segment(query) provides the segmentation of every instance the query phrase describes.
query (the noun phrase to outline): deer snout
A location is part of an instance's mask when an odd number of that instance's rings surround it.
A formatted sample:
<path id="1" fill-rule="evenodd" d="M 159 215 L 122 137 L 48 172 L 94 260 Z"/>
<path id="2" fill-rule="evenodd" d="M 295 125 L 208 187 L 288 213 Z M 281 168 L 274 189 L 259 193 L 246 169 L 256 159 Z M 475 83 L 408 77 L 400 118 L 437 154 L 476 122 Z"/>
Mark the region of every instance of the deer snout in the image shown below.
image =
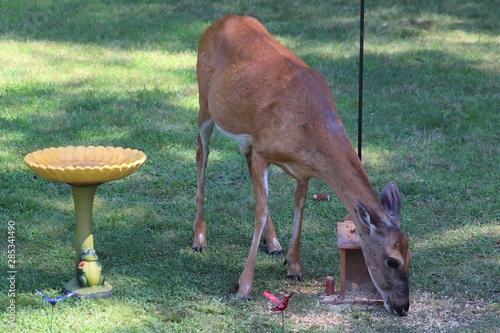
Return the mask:
<path id="1" fill-rule="evenodd" d="M 396 315 L 402 316 L 406 316 L 408 314 L 409 308 L 409 304 L 406 304 L 402 306 L 397 306 L 393 307 L 393 313 Z"/>
<path id="2" fill-rule="evenodd" d="M 403 305 L 394 305 L 388 304 L 390 303 L 386 301 L 385 303 L 384 301 L 384 305 L 387 311 L 395 315 L 400 316 L 405 316 L 408 314 L 409 310 L 409 303 L 407 303 Z"/>

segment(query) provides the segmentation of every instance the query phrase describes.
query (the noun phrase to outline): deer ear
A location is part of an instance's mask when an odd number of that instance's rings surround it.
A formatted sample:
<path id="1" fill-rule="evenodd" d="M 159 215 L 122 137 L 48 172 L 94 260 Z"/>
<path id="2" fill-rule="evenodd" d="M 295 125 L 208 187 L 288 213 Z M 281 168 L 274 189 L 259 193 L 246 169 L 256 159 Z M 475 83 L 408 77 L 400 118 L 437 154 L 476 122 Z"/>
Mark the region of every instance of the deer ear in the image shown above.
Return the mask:
<path id="1" fill-rule="evenodd" d="M 386 185 L 381 194 L 381 203 L 389 217 L 392 223 L 399 227 L 400 225 L 401 200 L 400 193 L 398 187 L 395 182 L 392 181 Z"/>
<path id="2" fill-rule="evenodd" d="M 376 219 L 372 219 L 372 217 L 368 211 L 362 204 L 358 202 L 356 205 L 356 209 L 358 217 L 361 223 L 372 231 L 376 231 L 377 227 L 376 222 L 377 224 Z"/>

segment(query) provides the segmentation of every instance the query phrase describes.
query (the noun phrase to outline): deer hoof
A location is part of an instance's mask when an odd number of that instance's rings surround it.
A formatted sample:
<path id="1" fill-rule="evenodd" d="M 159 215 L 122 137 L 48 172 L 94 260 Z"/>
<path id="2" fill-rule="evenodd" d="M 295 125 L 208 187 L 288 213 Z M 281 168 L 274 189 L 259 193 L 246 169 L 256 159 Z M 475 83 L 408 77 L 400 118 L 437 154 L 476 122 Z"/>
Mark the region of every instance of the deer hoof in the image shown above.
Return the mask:
<path id="1" fill-rule="evenodd" d="M 239 281 L 236 285 L 236 293 L 234 297 L 237 299 L 242 300 L 247 300 L 252 299 L 251 290 L 251 286 L 250 289 L 246 288 L 246 290 L 240 290 L 240 287 L 241 285 Z"/>
<path id="2" fill-rule="evenodd" d="M 198 253 L 202 253 L 204 248 L 205 247 L 197 246 L 193 246 L 192 248 L 194 252 Z"/>
<path id="3" fill-rule="evenodd" d="M 294 281 L 299 282 L 303 282 L 303 279 L 301 275 L 287 275 L 287 277 Z"/>
<path id="4" fill-rule="evenodd" d="M 234 295 L 234 298 L 238 300 L 249 300 L 253 298 L 250 296 L 242 296 L 238 294 L 237 295 L 237 290 L 236 291 Z M 239 288 L 235 288 L 237 289 L 238 289 Z"/>

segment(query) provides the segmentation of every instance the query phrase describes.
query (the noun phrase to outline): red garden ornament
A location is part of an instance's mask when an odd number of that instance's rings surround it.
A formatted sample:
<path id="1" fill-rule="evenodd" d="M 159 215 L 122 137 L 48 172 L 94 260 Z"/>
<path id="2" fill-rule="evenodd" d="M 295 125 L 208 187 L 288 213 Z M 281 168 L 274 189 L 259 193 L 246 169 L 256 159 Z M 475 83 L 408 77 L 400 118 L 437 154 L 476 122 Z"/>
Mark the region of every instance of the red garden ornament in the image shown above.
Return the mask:
<path id="1" fill-rule="evenodd" d="M 262 293 L 272 302 L 277 305 L 273 307 L 272 306 L 271 311 L 280 311 L 282 316 L 282 329 L 284 332 L 284 315 L 283 311 L 287 308 L 289 300 L 294 294 L 294 292 L 290 293 L 289 295 L 285 295 L 282 300 L 281 300 L 273 294 L 269 292 L 265 291 Z"/>

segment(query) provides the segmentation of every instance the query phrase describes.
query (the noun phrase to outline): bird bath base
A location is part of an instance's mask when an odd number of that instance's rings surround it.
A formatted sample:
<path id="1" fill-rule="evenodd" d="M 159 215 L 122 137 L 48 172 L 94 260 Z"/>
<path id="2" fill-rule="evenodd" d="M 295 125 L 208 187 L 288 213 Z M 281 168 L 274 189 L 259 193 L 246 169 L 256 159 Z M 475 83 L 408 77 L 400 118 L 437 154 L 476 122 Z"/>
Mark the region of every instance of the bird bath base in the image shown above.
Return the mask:
<path id="1" fill-rule="evenodd" d="M 84 287 L 80 287 L 76 278 L 74 278 L 62 286 L 62 290 L 64 294 L 71 292 L 74 292 L 74 296 L 79 297 L 90 297 L 88 298 L 97 297 L 110 297 L 113 291 L 113 287 L 110 284 L 106 282 L 101 286 Z"/>

